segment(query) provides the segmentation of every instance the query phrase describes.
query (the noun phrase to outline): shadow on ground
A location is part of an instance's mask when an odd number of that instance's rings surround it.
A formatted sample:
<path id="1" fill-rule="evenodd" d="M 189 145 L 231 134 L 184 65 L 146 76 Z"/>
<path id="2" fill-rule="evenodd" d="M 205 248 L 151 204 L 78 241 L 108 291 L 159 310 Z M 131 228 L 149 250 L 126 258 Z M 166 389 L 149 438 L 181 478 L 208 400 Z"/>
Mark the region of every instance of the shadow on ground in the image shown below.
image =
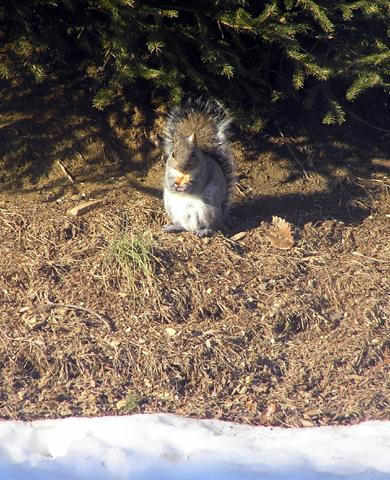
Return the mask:
<path id="1" fill-rule="evenodd" d="M 60 79 L 37 85 L 22 83 L 12 86 L 3 82 L 0 109 L 0 189 L 11 194 L 30 194 L 39 190 L 51 201 L 70 193 L 81 193 L 80 185 L 87 185 L 93 196 L 100 196 L 116 190 L 128 189 L 161 200 L 162 155 L 150 139 L 150 132 L 156 129 L 154 121 L 135 107 L 122 106 L 107 112 L 100 112 L 91 107 L 92 92 L 88 91 L 88 83 L 82 80 Z M 298 225 L 330 219 L 351 223 L 361 222 L 370 212 L 370 194 L 365 187 L 366 182 L 385 182 L 390 170 L 386 154 L 390 149 L 390 133 L 367 126 L 364 119 L 351 121 L 346 127 L 325 127 L 314 114 L 302 117 L 290 112 L 288 116 L 282 113 L 260 135 L 248 137 L 237 134 L 234 146 L 240 179 L 239 196 L 233 210 L 233 230 L 238 231 L 258 226 L 264 220 L 269 221 L 274 214 Z M 70 185 L 58 165 L 59 160 L 76 178 L 76 185 Z"/>
<path id="2" fill-rule="evenodd" d="M 145 125 L 136 110 L 129 108 L 120 112 L 100 112 L 91 106 L 92 93 L 85 82 L 64 79 L 50 81 L 40 85 L 23 83 L 11 84 L 2 83 L 0 109 L 0 186 L 3 191 L 16 192 L 28 192 L 37 188 L 55 188 L 67 183 L 58 167 L 58 161 L 62 162 L 72 173 L 78 181 L 95 182 L 132 172 L 141 175 L 147 171 L 153 157 L 153 143 L 146 137 Z"/>

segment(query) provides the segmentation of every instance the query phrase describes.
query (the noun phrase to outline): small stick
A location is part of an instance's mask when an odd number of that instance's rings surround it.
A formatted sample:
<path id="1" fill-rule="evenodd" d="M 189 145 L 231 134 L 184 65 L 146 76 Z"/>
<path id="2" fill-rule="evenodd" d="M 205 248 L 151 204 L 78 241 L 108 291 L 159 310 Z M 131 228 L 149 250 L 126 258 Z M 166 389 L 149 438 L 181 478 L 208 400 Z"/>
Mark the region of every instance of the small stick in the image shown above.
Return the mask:
<path id="1" fill-rule="evenodd" d="M 111 324 L 110 323 L 105 317 L 94 311 L 86 307 L 81 306 L 72 304 L 68 304 L 58 303 L 49 302 L 41 307 L 45 308 L 64 308 L 79 311 L 83 311 L 90 314 L 94 316 L 107 325 L 107 326 L 111 331 L 113 329 Z"/>
<path id="2" fill-rule="evenodd" d="M 75 183 L 74 177 L 73 177 L 60 160 L 57 160 L 57 162 L 60 167 L 62 171 L 68 179 L 70 182 L 70 183 L 74 185 Z"/>
<path id="3" fill-rule="evenodd" d="M 305 169 L 300 161 L 289 144 L 288 143 L 284 145 L 288 148 L 288 149 L 290 153 L 301 168 L 306 178 L 310 181 L 312 181 L 312 180 L 307 173 Z M 277 121 L 276 120 L 276 125 L 282 138 L 286 138 L 282 131 L 281 130 L 279 125 Z"/>

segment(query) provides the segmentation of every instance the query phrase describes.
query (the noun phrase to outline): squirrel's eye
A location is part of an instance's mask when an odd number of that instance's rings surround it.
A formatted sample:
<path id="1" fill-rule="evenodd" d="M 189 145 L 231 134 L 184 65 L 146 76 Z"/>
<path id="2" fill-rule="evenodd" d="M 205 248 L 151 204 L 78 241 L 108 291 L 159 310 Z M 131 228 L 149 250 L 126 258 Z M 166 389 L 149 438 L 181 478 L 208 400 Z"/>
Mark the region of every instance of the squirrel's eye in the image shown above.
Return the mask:
<path id="1" fill-rule="evenodd" d="M 171 158 L 174 159 L 175 157 L 174 153 L 172 151 L 171 156 Z"/>

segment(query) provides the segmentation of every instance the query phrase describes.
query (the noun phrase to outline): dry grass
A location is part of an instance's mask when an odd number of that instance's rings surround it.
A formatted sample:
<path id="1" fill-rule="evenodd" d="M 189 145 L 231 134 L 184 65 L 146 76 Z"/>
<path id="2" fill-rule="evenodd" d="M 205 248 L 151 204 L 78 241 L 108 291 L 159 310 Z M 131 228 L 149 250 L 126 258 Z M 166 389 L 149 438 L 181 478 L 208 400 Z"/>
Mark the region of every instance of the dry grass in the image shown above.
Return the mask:
<path id="1" fill-rule="evenodd" d="M 374 137 L 354 126 L 349 129 L 322 127 L 310 119 L 277 116 L 282 132 L 242 139 L 233 143 L 240 181 L 231 235 L 243 232 L 236 241 L 221 234 L 203 241 L 190 234 L 167 235 L 160 230 L 165 220 L 161 198 L 162 163 L 157 160 L 161 155 L 147 136 L 152 122 L 144 124 L 130 108 L 112 110 L 106 119 L 88 107 L 84 86 L 69 81 L 66 85 L 46 84 L 36 87 L 20 84 L 2 92 L 0 142 L 0 241 L 0 417 L 26 419 L 79 415 L 96 415 L 162 411 L 268 425 L 300 426 L 337 424 L 390 417 L 390 284 L 389 136 Z M 281 228 L 271 244 L 268 224 L 274 215 L 293 225 L 294 241 L 280 243 Z M 105 198 L 105 206 L 81 217 L 69 218 L 65 212 L 83 199 Z M 76 180 L 73 186 L 58 165 L 59 159 Z"/>
<path id="2" fill-rule="evenodd" d="M 68 219 L 65 214 L 66 205 L 35 205 L 6 207 L 0 211 L 2 237 L 0 329 L 0 413 L 6 418 L 25 418 L 164 411 L 274 425 L 317 425 L 352 422 L 366 418 L 387 418 L 389 414 L 389 299 L 390 247 L 388 241 L 389 226 L 384 210 L 389 197 L 382 193 L 376 209 L 359 225 L 348 225 L 331 220 L 318 224 L 306 223 L 300 230 L 297 245 L 286 251 L 273 248 L 265 236 L 265 225 L 252 229 L 238 243 L 219 235 L 205 242 L 188 234 L 173 236 L 160 233 L 161 205 L 156 199 L 139 204 L 123 200 L 121 209 L 112 205 L 78 219 Z"/>

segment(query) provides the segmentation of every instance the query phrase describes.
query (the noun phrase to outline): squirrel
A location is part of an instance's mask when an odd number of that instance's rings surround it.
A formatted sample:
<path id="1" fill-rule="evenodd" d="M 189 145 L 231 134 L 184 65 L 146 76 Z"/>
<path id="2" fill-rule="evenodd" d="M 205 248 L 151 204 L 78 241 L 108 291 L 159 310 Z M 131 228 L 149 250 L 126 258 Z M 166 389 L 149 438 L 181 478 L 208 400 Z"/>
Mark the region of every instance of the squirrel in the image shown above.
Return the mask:
<path id="1" fill-rule="evenodd" d="M 173 109 L 168 117 L 164 133 L 164 147 L 166 158 L 166 163 L 164 183 L 164 203 L 165 209 L 172 223 L 163 227 L 164 232 L 173 232 L 190 231 L 199 237 L 205 237 L 213 235 L 216 231 L 222 229 L 229 212 L 236 180 L 234 160 L 229 141 L 229 129 L 232 119 L 226 111 L 217 101 L 199 98 L 189 100 L 182 105 Z"/>

